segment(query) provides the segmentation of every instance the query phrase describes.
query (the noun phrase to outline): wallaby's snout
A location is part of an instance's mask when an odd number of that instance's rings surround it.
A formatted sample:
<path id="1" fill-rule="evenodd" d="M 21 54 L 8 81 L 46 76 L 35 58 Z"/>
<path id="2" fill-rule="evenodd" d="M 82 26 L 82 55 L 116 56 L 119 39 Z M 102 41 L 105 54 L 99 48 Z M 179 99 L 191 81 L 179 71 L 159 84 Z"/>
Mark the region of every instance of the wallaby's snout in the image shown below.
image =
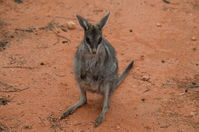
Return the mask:
<path id="1" fill-rule="evenodd" d="M 87 31 L 86 29 L 84 36 L 85 36 L 83 41 L 84 41 L 87 46 L 89 49 L 91 54 L 96 54 L 97 52 L 97 50 L 100 44 L 101 44 L 102 38 L 102 33 L 100 28 L 99 30 L 99 27 L 95 25 L 91 25 Z"/>

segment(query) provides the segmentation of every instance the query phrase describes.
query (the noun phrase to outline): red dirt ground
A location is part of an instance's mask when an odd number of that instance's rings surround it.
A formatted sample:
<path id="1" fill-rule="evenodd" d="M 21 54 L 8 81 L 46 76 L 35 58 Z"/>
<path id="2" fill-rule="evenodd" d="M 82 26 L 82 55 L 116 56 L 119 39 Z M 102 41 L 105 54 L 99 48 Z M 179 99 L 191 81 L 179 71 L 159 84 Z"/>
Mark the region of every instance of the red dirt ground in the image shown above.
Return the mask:
<path id="1" fill-rule="evenodd" d="M 0 92 L 0 131 L 15 132 L 49 132 L 53 131 L 62 132 L 149 132 L 199 132 L 199 93 L 191 91 L 182 94 L 187 87 L 199 83 L 199 0 L 170 0 L 171 4 L 167 4 L 160 0 L 106 0 L 102 1 L 98 0 L 23 0 L 23 3 L 17 3 L 12 0 L 0 0 Z M 116 49 L 121 73 L 131 60 L 135 60 L 135 67 L 124 82 L 113 95 L 111 99 L 111 107 L 106 116 L 106 120 L 97 128 L 93 127 L 93 122 L 101 110 L 102 97 L 95 94 L 88 94 L 88 104 L 80 108 L 72 115 L 61 121 L 57 120 L 60 116 L 67 108 L 78 100 L 79 96 L 79 90 L 76 85 L 73 75 L 72 66 L 74 53 L 83 36 L 83 32 L 75 17 L 77 13 L 90 20 L 91 23 L 96 23 L 105 13 L 109 9 L 111 13 L 110 18 L 104 30 L 104 35 L 112 44 Z M 69 21 L 74 21 L 76 29 L 72 30 L 68 30 L 65 24 Z"/>

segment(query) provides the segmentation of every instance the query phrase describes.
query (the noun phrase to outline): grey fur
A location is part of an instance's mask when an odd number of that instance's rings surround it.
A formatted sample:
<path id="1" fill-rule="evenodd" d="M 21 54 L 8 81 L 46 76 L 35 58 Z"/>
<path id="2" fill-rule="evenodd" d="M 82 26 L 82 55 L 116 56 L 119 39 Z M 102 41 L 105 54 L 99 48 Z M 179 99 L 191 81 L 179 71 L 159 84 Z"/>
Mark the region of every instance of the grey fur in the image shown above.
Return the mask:
<path id="1" fill-rule="evenodd" d="M 108 17 L 110 13 L 108 11 L 105 16 L 101 19 L 99 23 L 95 25 L 90 24 L 87 20 L 82 17 L 78 15 L 77 16 L 78 19 L 81 26 L 83 27 L 84 31 L 84 38 L 77 50 L 75 56 L 74 68 L 75 78 L 77 80 L 80 90 L 80 98 L 78 102 L 70 107 L 66 110 L 61 117 L 61 119 L 63 119 L 70 114 L 74 112 L 74 110 L 86 103 L 87 103 L 86 92 L 86 91 L 90 91 L 90 92 L 102 94 L 104 97 L 104 99 L 102 111 L 97 118 L 94 125 L 98 126 L 103 121 L 105 117 L 105 113 L 108 111 L 109 107 L 109 103 L 110 97 L 113 92 L 118 86 L 125 78 L 132 67 L 133 65 L 133 61 L 131 62 L 121 76 L 118 76 L 118 62 L 117 60 L 115 51 L 111 44 L 102 36 L 102 29 L 108 19 Z"/>

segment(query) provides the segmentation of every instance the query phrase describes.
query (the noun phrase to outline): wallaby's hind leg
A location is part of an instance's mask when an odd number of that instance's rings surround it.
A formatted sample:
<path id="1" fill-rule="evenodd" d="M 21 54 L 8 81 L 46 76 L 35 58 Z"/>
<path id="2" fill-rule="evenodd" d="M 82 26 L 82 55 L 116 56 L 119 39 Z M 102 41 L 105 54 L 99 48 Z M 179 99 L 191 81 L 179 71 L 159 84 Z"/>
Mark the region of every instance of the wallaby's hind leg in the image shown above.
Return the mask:
<path id="1" fill-rule="evenodd" d="M 96 126 L 100 125 L 105 118 L 105 114 L 109 109 L 109 102 L 111 93 L 110 92 L 110 85 L 108 84 L 103 88 L 105 89 L 104 96 L 103 107 L 101 112 L 95 121 L 95 126 Z"/>
<path id="2" fill-rule="evenodd" d="M 87 103 L 86 92 L 86 91 L 80 88 L 80 97 L 79 101 L 75 104 L 69 107 L 62 115 L 60 119 L 63 119 L 74 112 L 76 109 L 83 105 Z"/>

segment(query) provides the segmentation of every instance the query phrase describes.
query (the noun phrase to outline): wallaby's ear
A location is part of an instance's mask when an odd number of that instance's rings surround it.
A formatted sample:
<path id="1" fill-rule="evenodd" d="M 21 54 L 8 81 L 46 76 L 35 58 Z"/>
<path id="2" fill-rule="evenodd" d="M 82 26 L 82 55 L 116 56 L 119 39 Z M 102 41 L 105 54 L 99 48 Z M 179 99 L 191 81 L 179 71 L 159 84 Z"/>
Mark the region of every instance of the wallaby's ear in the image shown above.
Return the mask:
<path id="1" fill-rule="evenodd" d="M 99 22 L 97 25 L 102 29 L 106 23 L 109 17 L 110 13 L 108 10 L 105 15 Z"/>
<path id="2" fill-rule="evenodd" d="M 88 30 L 89 26 L 89 25 L 88 21 L 79 15 L 76 15 L 77 18 L 82 28 L 83 26 L 84 30 Z"/>

